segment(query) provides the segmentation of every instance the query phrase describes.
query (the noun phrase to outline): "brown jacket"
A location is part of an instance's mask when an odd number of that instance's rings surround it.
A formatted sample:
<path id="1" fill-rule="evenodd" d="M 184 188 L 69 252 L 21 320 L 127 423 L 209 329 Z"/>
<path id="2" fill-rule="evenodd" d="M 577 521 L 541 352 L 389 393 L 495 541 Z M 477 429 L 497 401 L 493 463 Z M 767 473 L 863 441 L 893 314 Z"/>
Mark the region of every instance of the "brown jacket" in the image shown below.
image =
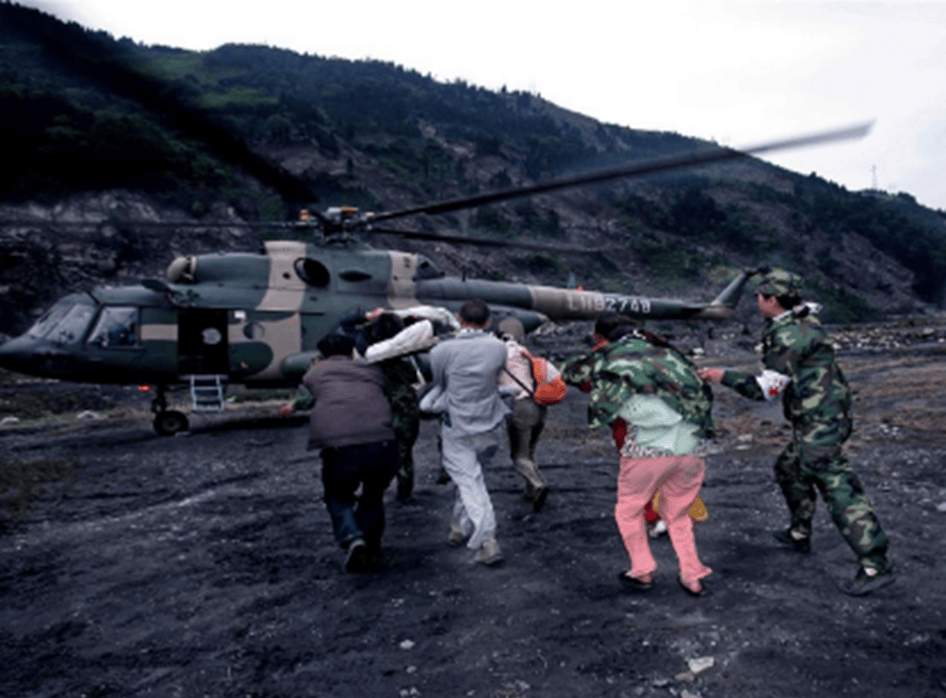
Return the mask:
<path id="1" fill-rule="evenodd" d="M 384 392 L 384 377 L 379 367 L 356 362 L 347 357 L 336 356 L 315 362 L 303 378 L 303 383 L 316 402 L 310 414 L 310 448 L 337 447 L 377 442 L 393 439 L 389 403 Z"/>

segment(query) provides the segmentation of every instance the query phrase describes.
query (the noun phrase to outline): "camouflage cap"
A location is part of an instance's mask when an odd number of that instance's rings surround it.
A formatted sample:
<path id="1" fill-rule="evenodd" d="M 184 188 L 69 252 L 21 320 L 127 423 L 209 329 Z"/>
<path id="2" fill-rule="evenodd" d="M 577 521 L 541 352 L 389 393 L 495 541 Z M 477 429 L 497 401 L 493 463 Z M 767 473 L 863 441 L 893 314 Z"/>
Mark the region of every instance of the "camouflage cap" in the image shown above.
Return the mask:
<path id="1" fill-rule="evenodd" d="M 802 294 L 803 281 L 801 277 L 781 269 L 776 269 L 769 272 L 760 280 L 757 292 L 766 296 L 796 296 L 800 298 Z"/>

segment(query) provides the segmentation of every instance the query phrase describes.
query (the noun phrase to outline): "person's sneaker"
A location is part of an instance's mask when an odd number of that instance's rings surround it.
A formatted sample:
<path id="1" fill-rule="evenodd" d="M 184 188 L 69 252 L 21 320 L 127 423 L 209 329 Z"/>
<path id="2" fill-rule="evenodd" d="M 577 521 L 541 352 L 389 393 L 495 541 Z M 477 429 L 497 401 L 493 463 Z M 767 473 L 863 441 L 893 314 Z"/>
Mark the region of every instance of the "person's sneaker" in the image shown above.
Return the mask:
<path id="1" fill-rule="evenodd" d="M 663 535 L 667 534 L 667 528 L 666 524 L 662 519 L 658 519 L 652 525 L 648 525 L 648 537 L 655 539 Z"/>
<path id="2" fill-rule="evenodd" d="M 474 558 L 475 562 L 488 566 L 494 566 L 500 564 L 504 559 L 497 542 L 493 538 L 489 538 L 483 544 L 476 553 Z"/>
<path id="3" fill-rule="evenodd" d="M 896 581 L 896 576 L 891 565 L 886 571 L 881 572 L 872 568 L 861 567 L 854 578 L 840 583 L 839 587 L 842 592 L 852 596 L 861 596 L 866 595 L 878 589 L 888 586 Z"/>
<path id="4" fill-rule="evenodd" d="M 451 525 L 450 528 L 447 540 L 448 545 L 452 547 L 459 547 L 464 543 L 467 537 L 461 528 L 455 525 Z"/>
<path id="5" fill-rule="evenodd" d="M 778 531 L 773 534 L 774 539 L 784 547 L 789 548 L 800 553 L 809 553 L 811 549 L 810 536 L 799 537 L 795 536 L 790 528 L 789 529 Z"/>
<path id="6" fill-rule="evenodd" d="M 345 563 L 345 571 L 349 573 L 362 573 L 370 571 L 371 567 L 371 563 L 369 551 L 363 539 L 357 537 L 348 545 Z"/>

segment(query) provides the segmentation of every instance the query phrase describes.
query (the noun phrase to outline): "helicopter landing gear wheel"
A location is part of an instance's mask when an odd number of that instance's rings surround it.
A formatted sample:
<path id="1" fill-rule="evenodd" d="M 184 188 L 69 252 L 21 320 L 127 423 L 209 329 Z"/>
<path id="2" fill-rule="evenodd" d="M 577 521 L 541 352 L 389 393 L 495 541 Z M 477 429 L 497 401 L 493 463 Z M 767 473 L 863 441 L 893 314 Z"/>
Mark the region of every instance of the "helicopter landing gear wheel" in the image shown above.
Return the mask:
<path id="1" fill-rule="evenodd" d="M 172 436 L 189 428 L 189 424 L 186 415 L 177 411 L 172 410 L 159 412 L 155 416 L 153 423 L 154 428 L 157 434 L 163 436 Z"/>

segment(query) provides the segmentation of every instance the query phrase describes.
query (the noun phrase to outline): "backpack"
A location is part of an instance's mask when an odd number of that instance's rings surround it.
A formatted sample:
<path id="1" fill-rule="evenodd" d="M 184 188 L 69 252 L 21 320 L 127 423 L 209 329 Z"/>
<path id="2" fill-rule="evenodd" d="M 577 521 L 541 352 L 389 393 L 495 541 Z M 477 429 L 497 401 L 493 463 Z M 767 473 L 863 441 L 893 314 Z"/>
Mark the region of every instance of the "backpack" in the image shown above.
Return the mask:
<path id="1" fill-rule="evenodd" d="M 532 366 L 532 372 L 536 386 L 532 396 L 536 403 L 543 405 L 557 404 L 563 400 L 567 392 L 567 387 L 558 370 L 544 358 L 529 356 Z"/>

